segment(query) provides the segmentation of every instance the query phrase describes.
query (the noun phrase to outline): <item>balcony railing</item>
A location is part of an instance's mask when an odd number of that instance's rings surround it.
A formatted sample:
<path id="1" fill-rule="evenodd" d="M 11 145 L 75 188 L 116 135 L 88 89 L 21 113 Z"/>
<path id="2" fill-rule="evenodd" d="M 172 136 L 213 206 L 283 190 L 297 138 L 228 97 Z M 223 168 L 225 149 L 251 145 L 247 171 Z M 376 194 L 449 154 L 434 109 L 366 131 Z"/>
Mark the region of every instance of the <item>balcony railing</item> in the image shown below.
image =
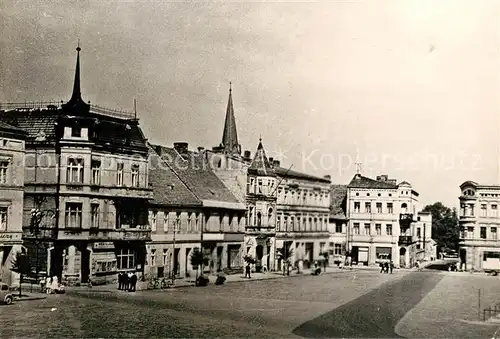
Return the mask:
<path id="1" fill-rule="evenodd" d="M 414 222 L 413 218 L 413 214 L 409 213 L 401 213 L 399 218 L 400 222 L 410 222 L 410 224 L 413 220 Z"/>
<path id="2" fill-rule="evenodd" d="M 399 236 L 399 240 L 398 241 L 400 245 L 408 245 L 413 243 L 413 237 L 411 236 Z"/>

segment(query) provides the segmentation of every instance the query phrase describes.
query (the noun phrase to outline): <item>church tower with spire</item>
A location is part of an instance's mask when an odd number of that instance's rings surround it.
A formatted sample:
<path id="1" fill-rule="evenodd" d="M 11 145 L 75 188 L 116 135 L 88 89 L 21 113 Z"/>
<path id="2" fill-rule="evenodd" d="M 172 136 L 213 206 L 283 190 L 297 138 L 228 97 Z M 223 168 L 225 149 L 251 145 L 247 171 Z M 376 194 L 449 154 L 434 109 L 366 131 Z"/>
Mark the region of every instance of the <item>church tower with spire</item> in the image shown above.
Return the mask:
<path id="1" fill-rule="evenodd" d="M 215 147 L 214 150 L 224 153 L 230 156 L 241 157 L 241 146 L 238 141 L 236 123 L 233 105 L 232 94 L 232 87 L 230 82 L 228 103 L 227 105 L 225 121 L 223 132 L 222 141 L 219 147 Z"/>

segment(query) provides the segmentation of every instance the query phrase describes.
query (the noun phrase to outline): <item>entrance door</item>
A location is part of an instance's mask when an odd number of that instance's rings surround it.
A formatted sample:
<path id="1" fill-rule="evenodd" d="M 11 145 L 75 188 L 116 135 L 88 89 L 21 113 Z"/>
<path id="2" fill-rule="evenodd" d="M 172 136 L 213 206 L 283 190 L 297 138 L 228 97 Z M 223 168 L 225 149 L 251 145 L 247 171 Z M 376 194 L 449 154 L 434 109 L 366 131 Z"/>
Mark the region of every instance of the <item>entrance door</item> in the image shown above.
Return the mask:
<path id="1" fill-rule="evenodd" d="M 222 269 L 222 263 L 223 247 L 219 247 L 221 246 L 217 247 L 217 266 L 216 268 L 217 272 L 221 271 Z"/>
<path id="2" fill-rule="evenodd" d="M 267 261 L 266 266 L 267 264 L 267 269 L 270 270 L 270 259 L 271 247 L 269 246 L 267 246 Z"/>
<path id="3" fill-rule="evenodd" d="M 90 275 L 90 250 L 84 248 L 81 252 L 81 282 L 88 282 Z"/>
<path id="4" fill-rule="evenodd" d="M 262 245 L 258 245 L 256 248 L 256 261 L 257 259 L 256 268 L 257 272 L 261 272 L 260 271 L 262 267 L 263 250 L 263 246 Z"/>
<path id="5" fill-rule="evenodd" d="M 314 263 L 314 243 L 306 243 L 305 246 L 306 258 L 305 267 L 308 268 L 312 267 L 312 266 Z"/>
<path id="6" fill-rule="evenodd" d="M 400 247 L 400 267 L 406 267 L 406 248 L 402 247 L 401 249 Z"/>
<path id="7" fill-rule="evenodd" d="M 179 275 L 180 273 L 180 265 L 179 259 L 180 249 L 178 248 L 176 248 L 174 254 L 174 269 L 173 271 L 175 275 Z"/>

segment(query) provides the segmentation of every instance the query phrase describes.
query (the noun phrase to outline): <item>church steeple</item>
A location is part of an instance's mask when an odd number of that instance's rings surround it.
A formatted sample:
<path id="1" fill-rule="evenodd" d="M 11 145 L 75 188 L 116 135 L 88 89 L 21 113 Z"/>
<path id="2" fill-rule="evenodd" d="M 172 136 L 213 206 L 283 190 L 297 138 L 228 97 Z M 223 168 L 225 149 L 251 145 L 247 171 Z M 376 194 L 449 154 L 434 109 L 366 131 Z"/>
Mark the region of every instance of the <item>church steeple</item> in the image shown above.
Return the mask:
<path id="1" fill-rule="evenodd" d="M 248 171 L 256 173 L 259 175 L 268 176 L 274 176 L 275 174 L 274 170 L 269 161 L 267 157 L 262 143 L 262 139 L 260 138 L 256 153 Z"/>
<path id="2" fill-rule="evenodd" d="M 73 90 L 71 98 L 67 103 L 63 105 L 63 110 L 73 113 L 88 113 L 90 109 L 90 105 L 87 103 L 85 103 L 81 97 L 80 80 L 80 53 L 81 49 L 78 42 L 78 45 L 76 49 L 77 53 L 77 57 L 74 82 Z"/>
<path id="3" fill-rule="evenodd" d="M 238 141 L 237 133 L 236 124 L 232 99 L 232 89 L 230 81 L 229 96 L 228 103 L 226 113 L 225 123 L 223 132 L 222 145 L 221 145 L 226 153 L 233 155 L 241 155 L 241 147 Z"/>

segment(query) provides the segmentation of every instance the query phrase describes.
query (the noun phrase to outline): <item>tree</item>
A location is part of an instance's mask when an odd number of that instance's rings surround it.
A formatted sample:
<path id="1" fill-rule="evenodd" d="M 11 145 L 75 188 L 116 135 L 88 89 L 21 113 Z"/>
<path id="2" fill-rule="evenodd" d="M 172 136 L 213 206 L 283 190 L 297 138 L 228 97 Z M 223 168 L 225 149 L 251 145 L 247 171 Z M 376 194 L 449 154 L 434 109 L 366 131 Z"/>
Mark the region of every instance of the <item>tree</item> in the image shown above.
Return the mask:
<path id="1" fill-rule="evenodd" d="M 248 255 L 245 255 L 243 259 L 244 259 L 244 261 L 248 264 L 256 264 L 256 259 L 252 257 L 253 256 L 246 254 Z"/>
<path id="2" fill-rule="evenodd" d="M 277 250 L 276 256 L 278 260 L 282 260 L 286 266 L 284 264 L 283 269 L 283 275 L 285 275 L 285 267 L 286 269 L 287 275 L 290 275 L 290 261 L 293 256 L 293 249 L 292 249 L 287 246 L 283 246 L 285 247 L 279 248 Z"/>
<path id="3" fill-rule="evenodd" d="M 192 254 L 191 252 L 190 262 L 193 268 L 195 268 L 196 272 L 196 276 L 195 283 L 196 285 L 198 282 L 198 270 L 199 268 L 203 274 L 203 267 L 204 265 L 208 265 L 209 261 L 209 259 L 200 249 L 196 248 L 194 248 Z"/>
<path id="4" fill-rule="evenodd" d="M 23 276 L 29 274 L 30 268 L 29 262 L 26 254 L 23 249 L 22 251 L 17 252 L 15 256 L 12 261 L 11 271 L 18 273 L 20 275 L 19 286 L 19 298 L 20 296 L 21 298 L 22 294 L 21 288 L 23 280 Z"/>
<path id="5" fill-rule="evenodd" d="M 432 238 L 436 241 L 439 253 L 442 250 L 458 250 L 459 240 L 459 232 L 458 219 L 456 210 L 445 206 L 440 202 L 433 203 L 435 204 L 425 206 L 423 210 L 425 212 L 430 212 L 432 216 Z"/>

